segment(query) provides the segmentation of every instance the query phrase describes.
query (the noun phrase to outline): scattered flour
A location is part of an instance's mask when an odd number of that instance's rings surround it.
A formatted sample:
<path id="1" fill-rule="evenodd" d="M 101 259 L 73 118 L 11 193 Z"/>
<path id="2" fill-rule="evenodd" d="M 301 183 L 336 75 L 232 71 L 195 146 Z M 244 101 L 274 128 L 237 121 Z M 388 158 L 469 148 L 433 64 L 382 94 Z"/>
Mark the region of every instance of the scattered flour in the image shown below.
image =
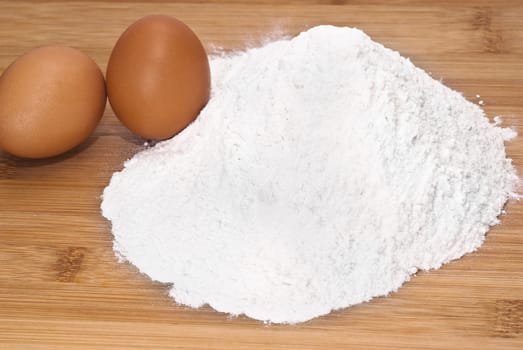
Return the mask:
<path id="1" fill-rule="evenodd" d="M 505 157 L 504 139 L 513 137 L 515 132 L 490 124 L 480 107 L 438 82 L 397 53 L 382 46 L 357 29 L 318 26 L 290 40 L 281 40 L 231 56 L 212 58 L 213 96 L 196 121 L 179 135 L 135 155 L 120 173 L 115 173 L 103 195 L 102 212 L 112 223 L 115 251 L 154 280 L 172 284 L 170 294 L 177 302 L 195 307 L 209 303 L 215 310 L 277 323 L 297 323 L 395 291 L 418 270 L 434 269 L 479 247 L 490 225 L 495 225 L 507 199 L 512 196 L 518 181 L 510 160 Z"/>

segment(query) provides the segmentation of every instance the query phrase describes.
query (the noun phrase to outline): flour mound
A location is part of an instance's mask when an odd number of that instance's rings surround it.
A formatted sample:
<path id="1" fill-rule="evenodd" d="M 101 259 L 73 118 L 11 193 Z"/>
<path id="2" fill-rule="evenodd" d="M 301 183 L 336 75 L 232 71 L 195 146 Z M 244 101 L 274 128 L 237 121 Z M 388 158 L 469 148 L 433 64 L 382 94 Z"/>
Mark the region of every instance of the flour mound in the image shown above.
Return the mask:
<path id="1" fill-rule="evenodd" d="M 357 29 L 319 26 L 288 40 L 279 41 L 227 57 L 212 58 L 213 96 L 196 121 L 179 135 L 135 155 L 120 173 L 115 173 L 103 195 L 102 212 L 112 223 L 115 251 L 154 280 L 172 284 L 170 294 L 177 302 L 195 307 L 208 304 L 218 311 L 279 323 L 300 322 L 395 291 L 418 270 L 434 269 L 479 247 L 517 184 L 517 177 L 503 146 L 506 130 L 489 123 L 482 110 L 430 76 L 397 53 L 382 46 Z"/>

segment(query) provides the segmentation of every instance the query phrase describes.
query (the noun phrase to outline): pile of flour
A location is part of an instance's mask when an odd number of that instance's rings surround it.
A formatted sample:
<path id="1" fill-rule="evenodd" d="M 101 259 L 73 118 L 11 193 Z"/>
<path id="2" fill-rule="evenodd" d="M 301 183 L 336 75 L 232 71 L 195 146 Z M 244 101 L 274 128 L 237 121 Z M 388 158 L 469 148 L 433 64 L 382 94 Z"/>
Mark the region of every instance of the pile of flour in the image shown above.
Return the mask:
<path id="1" fill-rule="evenodd" d="M 395 291 L 418 270 L 436 268 L 480 247 L 490 226 L 499 223 L 497 218 L 518 181 L 510 161 L 505 154 L 504 141 L 516 134 L 490 123 L 480 108 L 432 78 L 396 52 L 382 46 L 357 29 L 319 25 L 290 40 L 275 41 L 263 47 L 211 60 L 212 98 L 194 123 L 179 135 L 135 155 L 120 173 L 115 173 L 103 195 L 102 214 L 111 221 L 116 252 L 154 280 L 172 284 L 170 294 L 177 302 L 195 307 L 207 304 L 219 311 L 277 323 L 297 323 Z"/>

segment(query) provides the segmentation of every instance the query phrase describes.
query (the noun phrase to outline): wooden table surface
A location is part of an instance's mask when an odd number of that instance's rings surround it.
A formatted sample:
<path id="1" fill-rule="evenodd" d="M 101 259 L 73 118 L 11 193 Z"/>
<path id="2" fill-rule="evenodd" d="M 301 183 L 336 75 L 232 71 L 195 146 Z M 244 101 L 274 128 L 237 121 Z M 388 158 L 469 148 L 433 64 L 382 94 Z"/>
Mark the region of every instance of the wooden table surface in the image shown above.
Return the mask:
<path id="1" fill-rule="evenodd" d="M 396 293 L 298 325 L 267 325 L 244 317 L 232 318 L 206 307 L 196 310 L 177 305 L 167 297 L 167 288 L 139 274 L 133 266 L 118 263 L 112 252 L 112 237 L 109 225 L 99 213 L 100 195 L 114 171 L 121 169 L 123 162 L 142 147 L 143 142 L 121 126 L 108 106 L 103 119 L 93 136 L 79 149 L 57 158 L 37 161 L 24 161 L 0 153 L 0 349 L 399 349 L 523 349 L 523 203 L 515 201 L 508 203 L 501 225 L 492 229 L 482 249 L 436 271 L 420 273 Z M 104 71 L 112 47 L 123 30 L 132 22 L 145 14 L 162 13 L 175 16 L 189 24 L 204 42 L 209 52 L 219 49 L 232 50 L 259 45 L 280 35 L 294 35 L 319 23 L 360 27 L 374 39 L 400 52 L 472 101 L 479 102 L 478 93 L 490 118 L 501 114 L 505 124 L 523 132 L 523 1 L 425 1 L 417 0 L 389 1 L 255 0 L 156 2 L 92 1 L 0 1 L 0 72 L 19 55 L 33 47 L 52 43 L 77 47 L 93 57 Z M 523 175 L 523 136 L 507 144 L 508 154 Z"/>

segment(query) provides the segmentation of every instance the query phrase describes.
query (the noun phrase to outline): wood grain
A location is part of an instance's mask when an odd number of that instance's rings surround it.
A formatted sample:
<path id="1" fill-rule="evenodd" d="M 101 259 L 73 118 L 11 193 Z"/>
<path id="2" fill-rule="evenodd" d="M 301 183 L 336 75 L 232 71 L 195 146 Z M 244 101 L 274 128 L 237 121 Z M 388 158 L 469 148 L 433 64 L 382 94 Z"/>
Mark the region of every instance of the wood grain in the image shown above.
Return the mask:
<path id="1" fill-rule="evenodd" d="M 125 130 L 108 107 L 101 124 L 94 135 L 78 149 L 53 159 L 37 161 L 20 160 L 0 153 L 0 349 L 382 349 L 523 349 L 523 204 L 514 200 L 508 204 L 501 224 L 492 229 L 482 249 L 436 271 L 420 273 L 396 293 L 295 326 L 267 325 L 243 317 L 231 318 L 206 307 L 196 310 L 177 305 L 167 297 L 165 286 L 150 281 L 130 265 L 118 263 L 112 252 L 110 227 L 99 214 L 100 195 L 112 173 L 122 167 L 122 162 L 142 147 L 142 141 Z M 19 55 L 33 47 L 53 43 L 73 46 L 89 53 L 104 70 L 112 47 L 121 32 L 134 20 L 148 13 L 164 13 L 174 15 L 190 25 L 205 43 L 209 52 L 234 50 L 257 45 L 276 37 L 295 34 L 318 23 L 360 27 L 375 39 L 411 58 L 413 62 L 475 102 L 479 93 L 489 116 L 501 115 L 506 124 L 523 131 L 523 5 L 520 1 L 424 1 L 418 0 L 386 1 L 258 0 L 150 2 L 92 0 L 88 1 L 0 1 L 0 72 Z M 507 145 L 507 151 L 521 174 L 523 169 L 523 139 L 519 137 Z"/>

